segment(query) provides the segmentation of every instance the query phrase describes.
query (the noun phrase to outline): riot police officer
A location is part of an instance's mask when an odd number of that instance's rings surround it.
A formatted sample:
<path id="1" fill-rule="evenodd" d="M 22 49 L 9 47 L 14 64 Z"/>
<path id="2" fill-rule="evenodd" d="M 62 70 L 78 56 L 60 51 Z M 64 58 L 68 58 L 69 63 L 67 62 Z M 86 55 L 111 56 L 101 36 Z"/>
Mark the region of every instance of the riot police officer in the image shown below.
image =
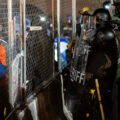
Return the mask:
<path id="1" fill-rule="evenodd" d="M 94 36 L 92 36 L 92 41 L 90 41 L 89 45 L 91 46 L 90 51 L 88 57 L 85 75 L 86 79 L 84 84 L 80 84 L 83 82 L 78 82 L 77 83 L 78 77 L 80 81 L 80 77 L 77 75 L 81 75 L 83 69 L 80 71 L 79 67 L 81 63 L 85 63 L 87 59 L 84 59 L 84 62 L 80 57 L 82 53 L 78 55 L 77 59 L 72 61 L 77 61 L 79 62 L 75 63 L 77 65 L 78 69 L 73 66 L 71 77 L 70 75 L 71 82 L 69 82 L 69 89 L 68 87 L 69 95 L 68 99 L 69 108 L 73 114 L 73 118 L 74 120 L 81 119 L 85 119 L 85 115 L 90 115 L 89 119 L 96 120 L 101 120 L 99 106 L 97 98 L 95 83 L 95 78 L 98 78 L 100 87 L 100 89 L 105 116 L 108 120 L 111 116 L 112 102 L 112 86 L 116 75 L 117 65 L 117 47 L 115 39 L 115 35 L 112 29 L 112 27 L 110 23 L 111 19 L 111 17 L 108 11 L 102 8 L 95 10 L 93 16 L 97 17 L 96 18 L 96 32 Z M 94 92 L 91 97 L 92 90 Z M 78 50 L 77 53 L 75 54 L 78 54 Z"/>
<path id="2" fill-rule="evenodd" d="M 114 103 L 113 101 L 114 105 L 114 111 L 113 109 L 114 113 L 113 111 L 114 117 L 113 115 L 114 119 L 115 120 L 117 120 L 119 115 L 118 112 L 118 108 L 120 112 L 120 108 L 117 107 L 120 106 L 120 104 L 118 102 L 120 99 L 120 97 L 117 96 L 120 96 L 119 94 L 120 84 L 120 2 L 118 1 L 117 1 L 113 4 L 112 5 L 110 1 L 106 1 L 103 3 L 103 7 L 108 10 L 111 14 L 112 20 L 112 22 L 111 22 L 114 28 L 115 33 L 116 37 L 116 41 L 118 49 L 119 56 L 118 61 L 118 65 L 116 79 L 114 83 L 114 93 L 115 93 L 113 97 L 114 97 Z"/>
<path id="3" fill-rule="evenodd" d="M 93 74 L 94 77 L 92 79 L 95 77 L 99 79 L 100 88 L 102 99 L 103 106 L 105 114 L 106 119 L 107 119 L 111 118 L 112 104 L 112 92 L 113 84 L 115 79 L 117 68 L 117 46 L 115 38 L 115 35 L 112 29 L 112 27 L 110 23 L 111 19 L 110 13 L 106 10 L 102 8 L 100 8 L 96 10 L 93 15 L 96 16 L 97 26 L 96 24 L 97 29 L 96 33 L 95 38 L 92 44 L 93 44 L 90 55 L 88 61 L 87 72 Z"/>

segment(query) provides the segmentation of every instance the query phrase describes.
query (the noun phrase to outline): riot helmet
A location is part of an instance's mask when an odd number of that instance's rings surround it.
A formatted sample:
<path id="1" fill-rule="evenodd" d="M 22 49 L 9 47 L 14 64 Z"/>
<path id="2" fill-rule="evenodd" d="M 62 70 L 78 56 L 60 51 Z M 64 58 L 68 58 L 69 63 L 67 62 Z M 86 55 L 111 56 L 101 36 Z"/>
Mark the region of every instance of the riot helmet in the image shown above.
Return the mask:
<path id="1" fill-rule="evenodd" d="M 111 6 L 112 5 L 110 1 L 105 1 L 103 4 L 103 8 L 107 10 L 109 10 Z"/>
<path id="2" fill-rule="evenodd" d="M 92 15 L 96 17 L 96 21 L 97 25 L 104 26 L 109 23 L 110 23 L 111 19 L 111 17 L 109 11 L 102 8 L 100 8 L 94 11 L 96 12 L 92 13 L 94 14 Z"/>
<path id="3" fill-rule="evenodd" d="M 91 9 L 87 7 L 83 7 L 80 11 L 80 13 L 84 13 L 89 11 Z"/>
<path id="4" fill-rule="evenodd" d="M 115 15 L 116 8 L 115 4 L 110 2 L 111 1 L 105 1 L 103 4 L 103 8 L 109 11 L 111 16 Z"/>
<path id="5" fill-rule="evenodd" d="M 92 12 L 90 8 L 88 7 L 83 7 L 79 12 L 80 14 L 85 15 L 92 15 Z"/>

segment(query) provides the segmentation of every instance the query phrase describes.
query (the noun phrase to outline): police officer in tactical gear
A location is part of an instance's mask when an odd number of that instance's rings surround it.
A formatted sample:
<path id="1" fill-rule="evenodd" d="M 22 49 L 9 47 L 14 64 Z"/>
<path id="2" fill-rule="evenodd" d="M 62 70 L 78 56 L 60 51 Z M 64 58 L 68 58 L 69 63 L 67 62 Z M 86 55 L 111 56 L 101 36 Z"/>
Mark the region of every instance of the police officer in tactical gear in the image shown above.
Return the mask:
<path id="1" fill-rule="evenodd" d="M 111 17 L 108 11 L 102 8 L 100 8 L 95 11 L 93 15 L 96 17 L 96 24 L 97 22 L 96 28 L 96 32 L 93 37 L 91 42 L 89 43 L 91 47 L 88 56 L 87 64 L 86 69 L 86 81 L 84 85 L 80 84 L 77 82 L 68 80 L 68 83 L 65 84 L 67 89 L 67 104 L 70 111 L 72 112 L 74 120 L 79 120 L 86 119 L 85 116 L 90 115 L 87 119 L 94 120 L 101 120 L 99 107 L 99 103 L 97 97 L 95 82 L 95 78 L 98 78 L 99 82 L 103 106 L 105 114 L 105 118 L 107 119 L 111 118 L 112 104 L 112 86 L 116 75 L 117 65 L 117 47 L 115 39 L 115 35 L 112 29 L 112 27 L 110 23 L 111 19 Z M 66 80 L 67 79 L 71 79 L 71 76 L 70 78 L 66 77 L 65 82 Z M 82 71 L 78 71 L 79 75 Z M 83 60 L 79 60 L 80 63 Z M 77 76 L 78 75 L 73 74 Z"/>
<path id="2" fill-rule="evenodd" d="M 115 79 L 117 68 L 117 56 L 118 58 L 117 51 L 117 47 L 115 37 L 115 35 L 112 29 L 112 27 L 110 23 L 111 19 L 111 17 L 108 11 L 102 8 L 96 9 L 93 15 L 96 16 L 96 20 L 97 26 L 96 24 L 97 29 L 96 33 L 95 38 L 92 43 L 92 47 L 91 52 L 89 56 L 87 68 L 87 72 L 91 74 L 93 74 L 93 78 L 91 78 L 91 80 L 94 80 L 94 78 L 98 78 L 100 86 L 100 90 L 101 94 L 103 107 L 105 114 L 106 119 L 110 119 L 111 118 L 112 106 L 112 92 L 113 84 Z"/>
<path id="3" fill-rule="evenodd" d="M 114 83 L 113 92 L 114 90 L 113 103 L 113 107 L 114 105 L 113 110 L 113 116 L 114 118 L 112 119 L 116 120 L 120 119 L 120 115 L 118 114 L 120 110 L 120 105 L 118 101 L 120 100 L 119 90 L 120 88 L 120 2 L 117 1 L 113 4 L 112 5 L 110 1 L 106 1 L 103 3 L 103 7 L 108 10 L 111 14 L 112 19 L 111 23 L 114 28 L 116 39 L 116 41 L 118 49 L 119 56 L 118 59 L 118 65 L 116 79 Z"/>
<path id="4" fill-rule="evenodd" d="M 94 38 L 92 42 L 90 44 L 91 47 L 87 62 L 86 73 L 86 81 L 85 85 L 82 85 L 76 82 L 69 84 L 69 90 L 71 89 L 71 91 L 69 91 L 70 97 L 69 98 L 69 102 L 72 103 L 72 109 L 70 105 L 70 109 L 72 110 L 73 115 L 73 119 L 78 120 L 76 119 L 84 119 L 84 116 L 87 112 L 91 117 L 88 119 L 97 120 L 101 120 L 100 116 L 99 103 L 97 99 L 97 95 L 95 91 L 95 93 L 94 96 L 93 94 L 91 99 L 90 95 L 91 91 L 94 90 L 96 91 L 95 82 L 95 79 L 98 78 L 100 87 L 100 89 L 102 100 L 103 107 L 105 114 L 106 119 L 110 119 L 111 118 L 112 106 L 112 89 L 114 80 L 116 75 L 117 65 L 117 47 L 115 39 L 115 35 L 112 29 L 112 27 L 110 23 L 111 19 L 111 17 L 108 11 L 102 8 L 100 8 L 95 11 L 93 15 L 94 16 L 96 17 L 96 33 L 93 38 Z M 83 116 L 83 117 L 80 118 L 80 116 Z"/>

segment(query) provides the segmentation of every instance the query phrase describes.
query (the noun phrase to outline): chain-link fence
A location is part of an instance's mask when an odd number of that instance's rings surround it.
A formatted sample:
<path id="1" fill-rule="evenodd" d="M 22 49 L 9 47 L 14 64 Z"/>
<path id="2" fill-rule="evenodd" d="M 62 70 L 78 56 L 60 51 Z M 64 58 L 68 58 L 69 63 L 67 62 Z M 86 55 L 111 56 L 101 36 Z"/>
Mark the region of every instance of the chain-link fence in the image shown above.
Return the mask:
<path id="1" fill-rule="evenodd" d="M 0 119 L 4 119 L 5 117 L 4 113 L 3 115 L 4 111 L 4 110 L 6 106 L 6 114 L 8 114 L 8 110 L 10 113 L 9 109 L 10 111 L 9 107 L 10 109 L 9 98 L 8 82 L 8 72 L 9 60 L 8 45 L 8 13 L 7 0 L 0 0 Z"/>
<path id="2" fill-rule="evenodd" d="M 27 35 L 26 40 L 26 54 L 27 78 L 27 94 L 30 95 L 33 90 L 41 83 L 45 81 L 50 79 L 53 75 L 53 42 L 51 34 L 50 25 L 52 24 L 51 7 L 51 0 L 47 1 L 43 0 L 37 0 L 35 1 L 31 0 L 27 0 L 26 3 L 26 20 L 28 19 L 30 25 L 26 32 Z M 26 26 L 28 26 L 27 23 Z"/>
<path id="3" fill-rule="evenodd" d="M 8 16 L 7 15 L 8 11 L 6 2 L 2 3 L 0 5 L 0 31 L 1 35 L 0 33 L 0 39 L 2 39 L 6 40 L 7 43 L 8 39 L 8 17 L 7 19 Z"/>
<path id="4" fill-rule="evenodd" d="M 57 22 L 57 36 L 54 41 L 55 43 L 55 60 L 58 61 L 59 71 L 60 71 L 66 67 L 68 62 L 67 61 L 66 55 L 67 45 L 72 38 L 72 0 L 62 0 L 58 1 L 54 1 L 55 3 L 55 14 L 57 17 L 57 21 L 54 22 Z"/>
<path id="5" fill-rule="evenodd" d="M 20 20 L 20 1 L 18 0 L 12 0 L 12 11 L 11 9 L 12 13 L 12 19 L 11 23 L 9 23 L 11 26 L 11 38 L 9 40 L 11 41 L 9 42 L 10 46 L 8 47 L 11 47 L 11 56 L 12 54 L 11 59 L 12 59 L 11 63 L 9 62 L 11 64 L 12 64 L 11 68 L 13 69 L 8 71 L 10 71 L 12 83 L 11 86 L 8 87 L 11 87 L 11 94 L 10 99 L 12 100 L 10 100 L 12 103 L 12 105 L 18 104 L 20 101 L 19 97 L 20 93 L 19 95 L 20 92 L 19 91 L 21 86 L 20 82 L 21 83 L 22 70 L 21 67 L 21 41 L 20 37 L 21 33 Z"/>
<path id="6" fill-rule="evenodd" d="M 53 53 L 54 49 L 51 31 L 52 27 L 52 10 L 51 5 L 52 7 L 52 1 L 36 0 L 38 1 L 27 0 L 25 6 L 21 6 L 24 5 L 22 1 L 16 0 L 7 0 L 5 1 L 0 1 L 2 2 L 0 10 L 1 19 L 0 17 L 0 37 L 4 43 L 5 42 L 8 46 L 6 48 L 10 47 L 7 54 L 10 53 L 8 58 L 7 59 L 11 63 L 9 68 L 10 77 L 9 88 L 10 103 L 11 101 L 12 105 L 17 104 L 20 99 L 20 89 L 18 88 L 25 87 L 25 83 L 26 84 L 26 88 L 27 96 L 31 95 L 32 93 L 41 83 L 50 79 L 53 77 L 53 62 L 54 64 Z M 8 25 L 10 26 L 9 33 L 9 39 L 8 36 Z M 25 73 L 25 65 L 27 69 Z M 25 74 L 27 79 L 24 78 Z M 24 7 L 27 8 L 24 11 Z M 9 46 L 8 43 L 8 39 L 9 41 Z M 25 18 L 24 20 L 24 16 L 25 14 Z M 9 5 L 6 4 L 8 3 Z"/>
<path id="7" fill-rule="evenodd" d="M 8 96 L 8 76 L 7 78 L 8 74 L 8 55 L 7 51 L 8 45 L 8 14 L 7 3 L 6 5 L 7 0 L 0 0 L 0 110 L 2 105 L 3 106 L 4 103 L 5 105 L 5 100 L 7 104 L 9 102 L 8 99 L 9 101 Z"/>
<path id="8" fill-rule="evenodd" d="M 4 46 L 6 50 L 6 61 L 7 67 L 5 73 L 5 79 L 8 79 L 8 66 L 12 66 L 9 69 L 10 76 L 9 89 L 10 98 L 13 104 L 17 102 L 18 104 L 20 93 L 19 88 L 24 86 L 24 81 L 26 85 L 27 98 L 33 91 L 42 83 L 52 78 L 54 69 L 54 44 L 55 46 L 55 59 L 57 62 L 57 48 L 56 44 L 58 44 L 57 39 L 58 34 L 60 34 L 60 61 L 61 69 L 64 69 L 65 66 L 67 66 L 69 60 L 66 57 L 67 44 L 69 43 L 72 38 L 72 0 L 60 0 L 60 19 L 58 23 L 60 23 L 60 32 L 55 32 L 58 31 L 57 18 L 58 15 L 57 0 L 53 0 L 55 6 L 52 6 L 52 0 L 26 0 L 25 11 L 20 3 L 25 0 L 0 0 L 0 45 L 4 43 Z M 101 1 L 93 0 L 92 2 L 89 0 L 86 1 L 82 0 L 76 0 L 76 10 L 77 16 L 79 10 L 85 6 L 89 7 L 93 10 L 100 6 Z M 7 85 L 1 88 L 0 94 L 2 98 L 8 99 L 8 82 Z M 55 38 L 53 41 L 52 35 L 53 29 L 55 34 Z M 54 30 L 53 27 L 52 14 L 54 19 Z M 8 31 L 10 36 L 8 38 Z M 13 64 L 7 64 L 11 62 Z M 13 9 L 10 9 L 10 5 L 11 7 Z M 25 19 L 23 18 L 25 14 Z M 25 77 L 25 73 L 26 75 L 26 80 Z M 7 98 L 3 97 L 6 96 Z M 4 95 L 3 92 L 1 92 L 4 91 Z M 7 60 L 12 60 L 10 61 Z M 25 68 L 26 65 L 26 70 Z"/>
<path id="9" fill-rule="evenodd" d="M 55 49 L 57 49 L 56 44 L 58 44 L 57 39 L 58 38 L 55 38 L 53 43 L 53 41 L 51 35 L 52 15 L 52 0 L 45 0 L 47 1 L 41 0 L 34 1 L 32 0 L 26 0 L 26 48 L 26 64 L 27 70 L 26 68 L 27 76 L 26 82 L 27 84 L 27 93 L 28 95 L 42 82 L 52 77 L 53 73 L 53 52 L 53 44 L 55 44 Z M 72 0 L 61 0 L 60 3 L 60 61 L 61 69 L 64 69 L 65 66 L 67 66 L 69 60 L 66 57 L 66 55 L 67 45 L 72 38 Z M 77 14 L 79 10 L 79 9 L 85 6 L 89 6 L 92 10 L 95 9 L 93 6 L 96 5 L 96 9 L 99 6 L 101 1 L 98 1 L 94 0 L 93 2 L 87 1 L 89 2 L 81 1 L 76 1 L 77 9 L 76 7 Z M 54 7 L 55 16 L 58 16 L 57 7 L 57 1 L 53 1 L 55 2 Z M 55 18 L 54 22 L 56 27 L 57 18 L 53 17 Z M 57 52 L 55 50 L 55 57 L 57 56 Z M 54 36 L 58 36 L 59 33 L 58 31 L 58 33 L 58 34 Z M 58 25 L 56 28 L 58 30 Z"/>
<path id="10" fill-rule="evenodd" d="M 43 82 L 49 80 L 53 77 L 54 60 L 53 56 L 54 52 L 53 53 L 54 49 L 52 35 L 52 10 L 51 5 L 52 7 L 52 1 L 50 0 L 47 1 L 41 0 L 34 1 L 30 0 L 26 0 L 26 4 L 24 6 L 23 1 L 15 0 L 8 0 L 4 1 L 0 1 L 2 2 L 0 10 L 1 19 L 0 17 L 0 39 L 7 44 L 8 49 L 6 54 L 10 56 L 5 59 L 9 60 L 9 71 L 10 75 L 9 90 L 10 101 L 12 105 L 17 104 L 20 99 L 20 91 L 21 87 L 26 87 L 27 96 L 31 95 L 34 90 Z M 9 38 L 8 35 L 8 25 L 9 27 Z M 26 8 L 24 11 L 24 7 Z M 25 78 L 24 76 L 26 76 L 26 80 Z M 8 42 L 9 39 L 9 44 Z M 8 87 L 7 90 L 8 92 Z"/>

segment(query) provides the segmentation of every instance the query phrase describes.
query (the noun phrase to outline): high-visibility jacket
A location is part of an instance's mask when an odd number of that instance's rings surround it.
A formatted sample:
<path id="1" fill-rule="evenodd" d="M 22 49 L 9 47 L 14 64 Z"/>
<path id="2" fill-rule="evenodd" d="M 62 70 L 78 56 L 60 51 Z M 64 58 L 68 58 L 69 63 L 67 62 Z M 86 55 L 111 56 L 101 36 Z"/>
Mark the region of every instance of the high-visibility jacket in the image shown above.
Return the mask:
<path id="1" fill-rule="evenodd" d="M 6 56 L 6 51 L 4 45 L 5 44 L 0 44 L 0 78 L 2 78 L 6 73 L 7 75 L 7 69 Z"/>

